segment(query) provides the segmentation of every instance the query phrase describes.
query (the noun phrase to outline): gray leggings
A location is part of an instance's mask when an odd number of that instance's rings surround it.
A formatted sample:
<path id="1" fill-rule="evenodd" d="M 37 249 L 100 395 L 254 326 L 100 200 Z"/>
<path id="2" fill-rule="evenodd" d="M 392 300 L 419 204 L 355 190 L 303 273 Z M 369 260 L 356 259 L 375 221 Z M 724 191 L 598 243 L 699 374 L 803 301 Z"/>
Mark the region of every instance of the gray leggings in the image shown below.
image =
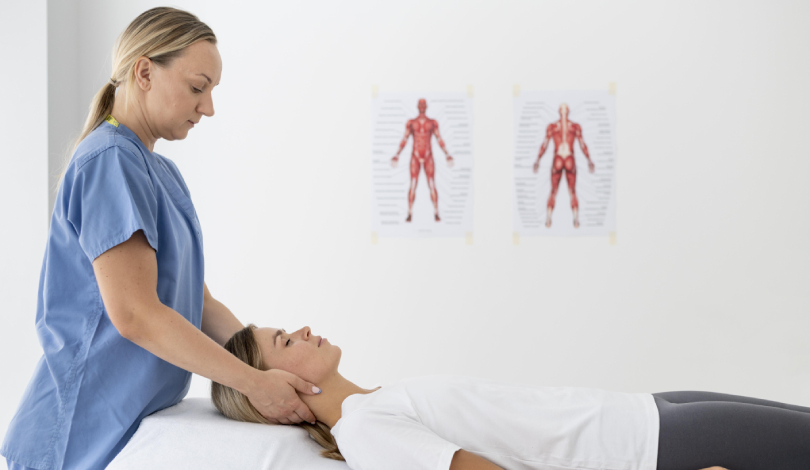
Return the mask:
<path id="1" fill-rule="evenodd" d="M 660 415 L 660 426 L 657 470 L 697 470 L 719 465 L 731 470 L 810 470 L 810 408 L 759 399 L 709 392 L 681 391 L 652 394 Z"/>

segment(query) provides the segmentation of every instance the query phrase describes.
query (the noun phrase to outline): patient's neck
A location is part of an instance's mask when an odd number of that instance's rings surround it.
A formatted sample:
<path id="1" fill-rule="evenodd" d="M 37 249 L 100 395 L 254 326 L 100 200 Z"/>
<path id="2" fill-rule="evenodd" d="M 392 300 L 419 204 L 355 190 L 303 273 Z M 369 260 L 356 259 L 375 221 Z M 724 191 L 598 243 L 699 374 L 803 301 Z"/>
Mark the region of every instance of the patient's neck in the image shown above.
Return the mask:
<path id="1" fill-rule="evenodd" d="M 360 387 L 341 376 L 338 372 L 334 372 L 334 374 L 316 384 L 322 391 L 319 395 L 306 395 L 300 394 L 302 400 L 310 409 L 319 421 L 323 422 L 331 428 L 335 425 L 342 415 L 341 405 L 348 396 L 355 394 L 366 394 L 371 393 L 375 390 L 368 390 Z"/>

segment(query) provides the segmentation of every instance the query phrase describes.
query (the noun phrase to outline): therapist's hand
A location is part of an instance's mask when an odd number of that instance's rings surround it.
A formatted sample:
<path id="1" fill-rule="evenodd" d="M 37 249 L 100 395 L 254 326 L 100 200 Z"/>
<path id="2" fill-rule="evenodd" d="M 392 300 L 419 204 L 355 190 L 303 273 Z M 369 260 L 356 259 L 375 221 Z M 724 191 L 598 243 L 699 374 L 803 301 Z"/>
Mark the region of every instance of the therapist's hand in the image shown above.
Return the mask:
<path id="1" fill-rule="evenodd" d="M 320 391 L 312 384 L 291 373 L 277 369 L 266 371 L 258 371 L 249 390 L 245 394 L 251 403 L 266 419 L 275 424 L 293 424 L 303 422 L 313 423 L 317 420 L 308 407 L 299 397 L 296 392 L 314 396 Z"/>

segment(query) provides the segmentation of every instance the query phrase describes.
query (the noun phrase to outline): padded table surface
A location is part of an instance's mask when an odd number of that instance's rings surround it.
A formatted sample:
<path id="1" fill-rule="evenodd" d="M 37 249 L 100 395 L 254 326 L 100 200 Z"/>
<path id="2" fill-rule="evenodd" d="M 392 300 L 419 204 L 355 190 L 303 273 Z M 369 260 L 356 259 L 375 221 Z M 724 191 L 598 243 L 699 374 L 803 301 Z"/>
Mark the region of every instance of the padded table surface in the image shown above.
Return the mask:
<path id="1" fill-rule="evenodd" d="M 345 462 L 328 459 L 320 456 L 321 448 L 304 429 L 296 426 L 272 425 L 238 422 L 226 418 L 219 413 L 208 398 L 188 398 L 173 406 L 155 413 L 145 418 L 129 442 L 107 468 L 109 470 L 178 469 L 213 470 L 233 469 L 272 470 L 294 469 L 299 470 L 349 470 Z"/>

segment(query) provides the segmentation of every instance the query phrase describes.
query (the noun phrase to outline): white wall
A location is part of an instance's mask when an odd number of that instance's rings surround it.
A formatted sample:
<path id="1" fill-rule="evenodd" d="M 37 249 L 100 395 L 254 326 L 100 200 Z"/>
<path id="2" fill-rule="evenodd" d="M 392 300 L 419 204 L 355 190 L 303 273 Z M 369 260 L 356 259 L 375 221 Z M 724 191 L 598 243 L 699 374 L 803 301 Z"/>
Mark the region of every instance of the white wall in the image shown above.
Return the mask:
<path id="1" fill-rule="evenodd" d="M 74 0 L 47 0 L 48 18 L 48 93 L 50 98 L 48 105 L 48 166 L 49 178 L 48 213 L 52 215 L 59 178 L 73 147 L 74 140 L 79 135 L 90 103 L 80 102 L 79 81 L 80 77 L 79 56 L 79 30 L 83 25 L 79 14 L 79 3 Z"/>
<path id="2" fill-rule="evenodd" d="M 249 2 L 179 1 L 216 30 L 224 65 L 222 83 L 215 93 L 216 117 L 204 120 L 184 142 L 159 142 L 156 150 L 176 161 L 189 185 L 205 233 L 207 285 L 243 321 L 294 329 L 306 324 L 344 349 L 343 374 L 364 386 L 431 373 L 456 373 L 536 384 L 591 386 L 624 391 L 712 390 L 810 405 L 810 301 L 807 239 L 810 232 L 810 161 L 801 134 L 810 123 L 808 32 L 810 5 L 805 2 L 688 1 L 684 2 L 603 1 L 407 2 Z M 511 97 L 513 83 L 527 90 L 605 88 L 610 81 L 618 82 L 618 246 L 600 238 L 562 239 L 523 238 L 517 247 L 511 243 Z M 467 83 L 475 86 L 475 241 L 382 239 L 378 245 L 370 245 L 370 86 L 386 90 L 465 91 Z M 112 41 L 136 15 L 158 3 L 93 1 L 79 2 L 79 105 L 84 109 L 109 76 Z M 206 381 L 195 379 L 192 395 L 207 395 Z M 34 294 L 13 292 L 29 304 Z M 24 284 L 35 293 L 35 279 Z"/>
<path id="3" fill-rule="evenodd" d="M 0 74 L 0 189 L 0 265 L 0 360 L 3 369 L 0 384 L 0 442 L 13 415 L 32 371 L 42 352 L 34 329 L 39 276 L 43 258 L 48 224 L 47 173 L 48 169 L 47 42 L 46 0 L 20 2 L 0 2 L 0 55 L 5 66 Z"/>

